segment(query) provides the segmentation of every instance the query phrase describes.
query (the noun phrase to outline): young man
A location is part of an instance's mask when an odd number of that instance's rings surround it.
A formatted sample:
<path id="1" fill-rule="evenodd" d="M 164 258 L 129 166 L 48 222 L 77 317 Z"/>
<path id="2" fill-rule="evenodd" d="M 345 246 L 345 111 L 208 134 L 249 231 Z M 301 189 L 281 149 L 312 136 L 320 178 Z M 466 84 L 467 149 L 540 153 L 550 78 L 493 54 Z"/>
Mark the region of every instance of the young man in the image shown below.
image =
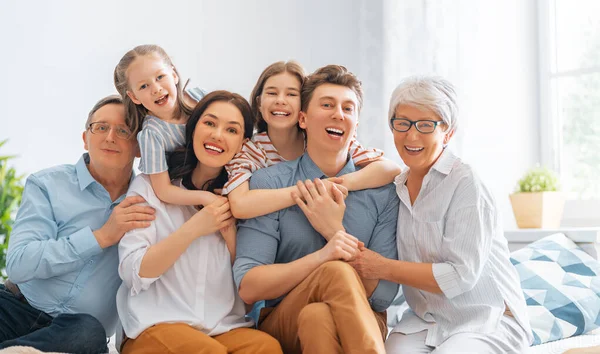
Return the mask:
<path id="1" fill-rule="evenodd" d="M 234 266 L 234 276 L 241 297 L 248 304 L 267 298 L 266 308 L 262 310 L 259 328 L 279 340 L 285 353 L 385 353 L 383 341 L 386 334 L 385 311 L 397 293 L 398 285 L 382 280 L 363 280 L 348 263 L 364 246 L 388 258 L 397 258 L 395 234 L 399 203 L 392 184 L 380 188 L 351 192 L 345 201 L 339 191 L 333 189 L 333 200 L 318 179 L 343 175 L 356 170 L 348 154 L 348 148 L 355 131 L 362 100 L 362 90 L 356 77 L 341 66 L 330 65 L 319 69 L 309 77 L 302 91 L 302 110 L 299 120 L 300 127 L 306 130 L 307 146 L 305 154 L 298 159 L 260 170 L 254 174 L 250 182 L 251 189 L 282 188 L 294 185 L 299 181 L 317 179 L 314 183 L 310 181 L 298 185 L 305 197 L 312 195 L 316 199 L 271 214 L 240 222 L 238 234 L 237 257 Z"/>
<path id="2" fill-rule="evenodd" d="M 121 281 L 117 272 L 118 258 L 117 244 L 126 232 L 134 228 L 147 227 L 154 216 L 154 209 L 135 204 L 145 202 L 141 197 L 124 198 L 133 175 L 132 167 L 135 156 L 139 154 L 136 138 L 126 124 L 124 107 L 119 96 L 109 96 L 99 101 L 90 112 L 83 135 L 84 147 L 87 151 L 75 165 L 62 165 L 32 174 L 27 180 L 9 244 L 7 256 L 7 272 L 9 279 L 4 285 L 0 285 L 0 348 L 15 346 L 30 346 L 45 351 L 77 353 L 103 353 L 108 351 L 106 337 L 114 333 L 117 320 L 115 297 Z"/>

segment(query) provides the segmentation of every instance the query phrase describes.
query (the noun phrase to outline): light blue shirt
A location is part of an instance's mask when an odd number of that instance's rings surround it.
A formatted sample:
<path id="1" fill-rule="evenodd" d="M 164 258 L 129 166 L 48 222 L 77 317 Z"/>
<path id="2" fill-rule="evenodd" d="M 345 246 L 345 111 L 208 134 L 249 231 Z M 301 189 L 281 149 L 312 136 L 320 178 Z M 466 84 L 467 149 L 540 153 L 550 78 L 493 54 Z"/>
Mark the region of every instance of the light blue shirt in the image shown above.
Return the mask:
<path id="1" fill-rule="evenodd" d="M 298 206 L 293 206 L 274 213 L 251 219 L 240 221 L 237 239 L 236 259 L 233 271 L 236 284 L 239 288 L 242 279 L 249 270 L 257 266 L 278 263 L 288 263 L 314 252 L 325 246 L 326 240 L 314 229 Z M 399 203 L 393 183 L 379 188 L 350 192 L 345 201 L 346 209 L 343 220 L 343 225 L 348 233 L 363 241 L 366 247 L 389 259 L 397 259 L 396 236 L 396 227 Z M 270 167 L 261 169 L 254 173 L 250 181 L 250 189 L 277 189 L 295 185 L 298 180 L 302 180 L 327 177 L 311 159 L 307 152 L 295 161 L 282 162 Z M 381 279 L 369 300 L 372 310 L 379 312 L 386 310 L 398 292 L 399 285 Z M 347 163 L 337 176 L 341 176 L 356 171 L 353 161 L 350 158 Z M 282 298 L 266 300 L 266 306 L 276 306 Z"/>
<path id="2" fill-rule="evenodd" d="M 121 282 L 117 269 L 119 262 L 117 245 L 102 250 L 92 232 L 103 226 L 114 208 L 125 198 L 124 194 L 113 202 L 107 190 L 91 176 L 86 166 L 90 156 L 86 153 L 75 165 L 63 165 L 40 171 L 29 176 L 26 182 L 21 205 L 17 214 L 10 240 L 7 256 L 7 273 L 12 282 L 17 284 L 28 301 L 32 306 L 53 316 L 66 313 L 89 313 L 102 323 L 108 336 L 114 334 L 117 319 L 116 302 L 116 292 Z"/>

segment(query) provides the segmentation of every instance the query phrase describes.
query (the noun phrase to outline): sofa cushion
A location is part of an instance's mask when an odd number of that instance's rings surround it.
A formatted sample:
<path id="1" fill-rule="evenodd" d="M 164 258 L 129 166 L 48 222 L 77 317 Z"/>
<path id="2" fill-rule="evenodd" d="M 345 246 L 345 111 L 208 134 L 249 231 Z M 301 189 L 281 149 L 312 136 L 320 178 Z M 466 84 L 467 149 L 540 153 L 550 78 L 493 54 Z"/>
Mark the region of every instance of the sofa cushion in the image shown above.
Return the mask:
<path id="1" fill-rule="evenodd" d="M 534 345 L 582 334 L 600 327 L 600 321 L 600 263 L 585 252 L 563 234 L 557 233 L 543 238 L 511 254 L 511 260 L 518 271 L 527 305 L 527 309 L 534 337 Z"/>

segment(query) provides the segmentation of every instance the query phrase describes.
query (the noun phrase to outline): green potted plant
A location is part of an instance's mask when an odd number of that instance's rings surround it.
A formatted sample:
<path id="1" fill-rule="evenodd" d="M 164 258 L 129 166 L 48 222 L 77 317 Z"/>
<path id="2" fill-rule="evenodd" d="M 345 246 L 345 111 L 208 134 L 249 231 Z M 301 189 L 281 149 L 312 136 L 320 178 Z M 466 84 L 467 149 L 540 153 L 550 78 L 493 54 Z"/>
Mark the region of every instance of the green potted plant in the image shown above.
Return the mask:
<path id="1" fill-rule="evenodd" d="M 22 176 L 18 176 L 14 168 L 8 166 L 8 161 L 15 156 L 0 156 L 0 280 L 6 279 L 6 274 L 5 270 L 6 262 L 6 253 L 11 232 L 14 215 L 20 203 L 23 189 L 22 180 Z M 0 142 L 0 148 L 8 141 L 6 140 Z"/>
<path id="2" fill-rule="evenodd" d="M 564 208 L 565 198 L 563 193 L 559 191 L 560 187 L 557 175 L 552 171 L 544 167 L 535 167 L 526 172 L 524 176 L 518 181 L 516 192 L 510 195 L 510 199 L 517 224 L 519 228 L 559 228 Z"/>

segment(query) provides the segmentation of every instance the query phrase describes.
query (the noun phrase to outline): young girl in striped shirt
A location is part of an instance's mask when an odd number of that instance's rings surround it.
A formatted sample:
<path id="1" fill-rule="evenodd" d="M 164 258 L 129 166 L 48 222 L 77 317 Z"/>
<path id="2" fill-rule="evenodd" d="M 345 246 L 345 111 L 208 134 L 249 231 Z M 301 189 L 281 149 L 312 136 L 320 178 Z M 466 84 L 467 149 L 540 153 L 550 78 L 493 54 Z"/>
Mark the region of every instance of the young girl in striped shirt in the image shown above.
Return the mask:
<path id="1" fill-rule="evenodd" d="M 167 53 L 158 45 L 141 45 L 127 52 L 121 59 L 114 71 L 114 82 L 117 90 L 123 98 L 127 111 L 127 119 L 132 119 L 135 130 L 141 125 L 141 130 L 137 135 L 141 156 L 139 171 L 148 175 L 154 192 L 161 201 L 172 204 L 183 205 L 207 205 L 221 197 L 207 191 L 197 190 L 186 190 L 172 185 L 169 176 L 167 162 L 165 154 L 185 145 L 185 125 L 193 109 L 184 102 L 179 75 Z M 217 154 L 222 152 L 217 143 L 213 145 L 206 144 L 203 148 Z"/>
<path id="2" fill-rule="evenodd" d="M 224 186 L 223 194 L 228 194 L 233 215 L 237 218 L 251 218 L 277 211 L 296 204 L 291 195 L 294 191 L 299 194 L 296 186 L 275 190 L 249 190 L 249 179 L 256 170 L 273 165 L 279 162 L 293 160 L 301 156 L 305 149 L 305 135 L 298 125 L 298 115 L 301 107 L 300 92 L 306 77 L 305 70 L 295 61 L 277 62 L 267 67 L 260 76 L 251 94 L 250 101 L 256 124 L 257 133 L 243 145 L 241 152 L 236 155 L 226 167 L 229 174 L 229 182 Z M 400 172 L 400 168 L 391 161 L 383 159 L 383 152 L 376 149 L 367 149 L 361 146 L 354 137 L 349 149 L 349 153 L 355 165 L 364 167 L 359 171 L 346 175 L 342 178 L 330 178 L 327 184 L 335 183 L 342 186 L 344 191 L 374 188 L 390 183 Z"/>

